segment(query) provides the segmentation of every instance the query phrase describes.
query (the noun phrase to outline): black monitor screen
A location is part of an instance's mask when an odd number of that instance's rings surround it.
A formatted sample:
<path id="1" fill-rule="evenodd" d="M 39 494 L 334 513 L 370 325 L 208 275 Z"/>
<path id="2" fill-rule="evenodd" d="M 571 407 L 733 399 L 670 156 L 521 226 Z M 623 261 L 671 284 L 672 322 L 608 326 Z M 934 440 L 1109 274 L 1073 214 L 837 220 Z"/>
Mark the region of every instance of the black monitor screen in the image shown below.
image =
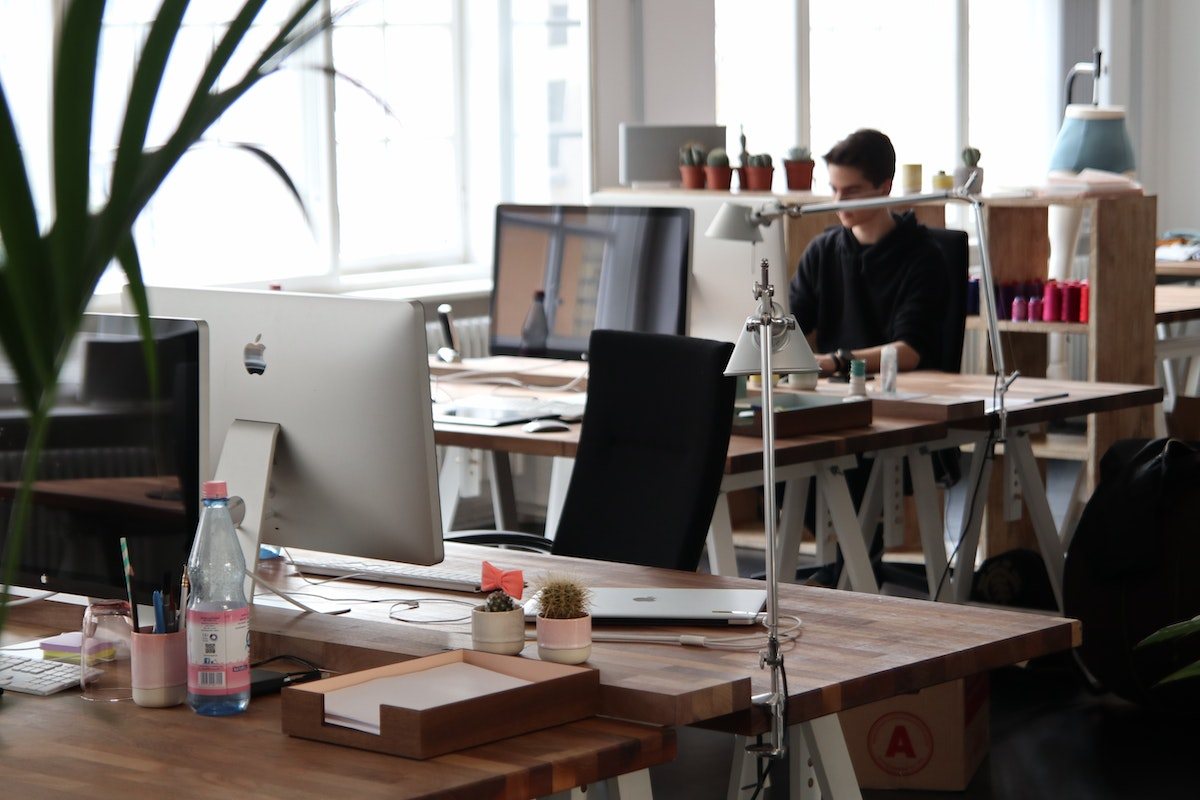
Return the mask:
<path id="1" fill-rule="evenodd" d="M 127 537 L 137 602 L 149 603 L 152 589 L 177 587 L 199 518 L 200 371 L 202 326 L 194 321 L 152 319 L 158 373 L 157 391 L 151 391 L 135 317 L 87 314 L 63 368 L 60 388 L 37 473 L 33 511 L 17 563 L 14 585 L 107 598 L 126 596 L 119 538 Z M 0 550 L 7 561 L 10 518 L 28 433 L 27 416 L 19 402 L 6 362 L 0 359 L 0 524 Z"/>
<path id="2" fill-rule="evenodd" d="M 683 208 L 499 205 L 496 214 L 490 341 L 491 354 L 576 358 L 585 356 L 591 331 L 597 328 L 684 335 L 693 211 Z"/>

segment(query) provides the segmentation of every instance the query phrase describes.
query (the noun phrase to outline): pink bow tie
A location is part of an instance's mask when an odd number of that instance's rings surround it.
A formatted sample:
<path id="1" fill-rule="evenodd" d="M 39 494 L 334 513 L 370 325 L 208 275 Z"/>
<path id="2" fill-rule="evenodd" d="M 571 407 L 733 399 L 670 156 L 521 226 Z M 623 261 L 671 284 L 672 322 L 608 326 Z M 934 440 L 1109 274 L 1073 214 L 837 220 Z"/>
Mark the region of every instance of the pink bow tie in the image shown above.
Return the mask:
<path id="1" fill-rule="evenodd" d="M 484 560 L 482 566 L 481 591 L 489 592 L 499 589 L 515 599 L 521 599 L 524 587 L 523 574 L 521 570 L 503 570 Z"/>

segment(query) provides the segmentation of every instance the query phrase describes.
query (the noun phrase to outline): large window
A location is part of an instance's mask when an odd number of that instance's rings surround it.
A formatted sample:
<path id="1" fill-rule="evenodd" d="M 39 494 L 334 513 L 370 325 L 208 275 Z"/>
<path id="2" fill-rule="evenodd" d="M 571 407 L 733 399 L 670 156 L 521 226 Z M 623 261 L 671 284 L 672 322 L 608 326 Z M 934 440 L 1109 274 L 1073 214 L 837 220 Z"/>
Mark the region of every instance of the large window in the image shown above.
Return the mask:
<path id="1" fill-rule="evenodd" d="M 891 136 L 900 162 L 922 164 L 925 189 L 936 170 L 954 171 L 963 147 L 970 144 L 982 150 L 987 189 L 1033 185 L 1044 180 L 1050 151 L 1061 116 L 1058 77 L 1062 55 L 1060 42 L 1062 3 L 1051 0 L 933 0 L 903 3 L 892 0 L 716 0 L 718 72 L 718 121 L 735 130 L 744 124 L 752 153 L 766 150 L 778 159 L 796 141 L 810 145 L 819 162 L 813 188 L 822 192 L 828 180 L 819 156 L 847 134 L 861 127 L 876 127 Z M 765 36 L 758 47 L 746 46 L 754 32 Z"/>
<path id="2" fill-rule="evenodd" d="M 498 202 L 580 202 L 588 192 L 585 129 L 587 71 L 586 0 L 499 0 L 493 4 L 462 0 L 363 0 L 339 19 L 335 27 L 231 110 L 209 133 L 206 144 L 186 155 L 135 230 L 148 282 L 178 284 L 260 284 L 279 281 L 298 287 L 406 279 L 405 275 L 447 275 L 488 274 L 493 209 Z M 0 77 L 13 104 L 43 204 L 48 199 L 48 92 L 53 3 L 0 0 Z M 159 0 L 108 0 L 100 58 L 93 151 L 93 200 L 103 201 L 133 67 Z M 162 98 L 152 124 L 150 146 L 161 143 L 188 99 L 188 92 L 240 1 L 192 2 L 170 63 Z M 251 44 L 265 43 L 295 6 L 295 0 L 269 0 L 250 34 Z M 279 161 L 295 181 L 304 201 L 304 212 L 277 176 L 250 151 L 260 147 Z M 114 268 L 101 287 L 115 290 L 122 278 Z M 9 34 L 34 30 L 30 19 L 42 21 L 43 36 Z M 348 5 L 342 0 L 323 3 L 325 11 Z M 45 64 L 45 80 L 29 66 Z"/>

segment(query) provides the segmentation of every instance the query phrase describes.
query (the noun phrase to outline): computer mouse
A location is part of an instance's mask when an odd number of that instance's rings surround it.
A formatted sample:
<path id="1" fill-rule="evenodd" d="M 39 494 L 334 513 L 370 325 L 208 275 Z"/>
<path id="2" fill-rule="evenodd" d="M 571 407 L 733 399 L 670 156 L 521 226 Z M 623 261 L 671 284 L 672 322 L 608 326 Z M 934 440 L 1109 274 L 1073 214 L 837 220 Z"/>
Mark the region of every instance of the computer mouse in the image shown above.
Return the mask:
<path id="1" fill-rule="evenodd" d="M 526 432 L 535 433 L 563 432 L 570 430 L 570 426 L 566 423 L 557 419 L 538 419 L 526 423 L 521 429 Z"/>

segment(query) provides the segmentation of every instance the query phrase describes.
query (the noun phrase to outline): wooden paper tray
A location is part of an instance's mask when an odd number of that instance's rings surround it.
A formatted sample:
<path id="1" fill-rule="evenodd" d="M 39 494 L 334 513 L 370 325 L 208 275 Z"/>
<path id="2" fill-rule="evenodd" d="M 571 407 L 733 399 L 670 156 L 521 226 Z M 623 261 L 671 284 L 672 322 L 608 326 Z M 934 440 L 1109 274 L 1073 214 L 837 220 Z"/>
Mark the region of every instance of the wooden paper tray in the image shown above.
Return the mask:
<path id="1" fill-rule="evenodd" d="M 867 400 L 844 401 L 843 397 L 824 395 L 814 392 L 778 392 L 774 398 L 775 436 L 781 438 L 786 438 L 842 429 L 869 426 L 873 419 L 872 403 Z M 752 406 L 752 415 L 736 417 L 732 431 L 733 435 L 748 436 L 762 436 L 762 417 L 760 405 Z"/>
<path id="2" fill-rule="evenodd" d="M 285 688 L 282 694 L 282 729 L 289 735 L 412 758 L 424 759 L 596 715 L 599 708 L 599 673 L 594 669 L 466 650 L 458 650 Z M 331 691 L 393 676 L 411 674 L 455 663 L 465 663 L 532 682 L 526 685 L 425 709 L 416 709 L 381 704 L 379 734 L 371 733 L 325 722 L 325 694 Z"/>

